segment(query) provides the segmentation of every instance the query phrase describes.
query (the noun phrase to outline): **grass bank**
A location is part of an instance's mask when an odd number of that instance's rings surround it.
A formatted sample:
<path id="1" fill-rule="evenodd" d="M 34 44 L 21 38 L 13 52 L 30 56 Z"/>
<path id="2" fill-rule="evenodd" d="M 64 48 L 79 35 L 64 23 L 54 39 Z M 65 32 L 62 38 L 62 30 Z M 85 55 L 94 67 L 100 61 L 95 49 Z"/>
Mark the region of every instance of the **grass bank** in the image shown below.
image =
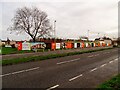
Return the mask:
<path id="1" fill-rule="evenodd" d="M 25 53 L 34 52 L 32 50 L 30 51 L 31 50 L 19 51 L 18 52 L 17 48 L 5 47 L 1 47 L 1 54 L 3 55 L 10 54 L 21 53 Z"/>
<path id="2" fill-rule="evenodd" d="M 0 61 L 0 63 L 4 66 L 5 65 L 9 65 L 14 64 L 28 62 L 32 61 L 36 61 L 40 60 L 38 61 L 43 60 L 55 58 L 68 56 L 81 54 L 85 53 L 89 53 L 99 51 L 111 49 L 113 48 L 105 48 L 103 49 L 89 50 L 81 51 L 77 52 L 73 52 L 58 54 L 51 54 L 43 56 L 34 56 L 28 57 L 24 58 L 26 57 L 22 58 L 12 59 L 7 60 L 9 59 Z"/>
<path id="3" fill-rule="evenodd" d="M 98 86 L 97 90 L 120 90 L 120 74 L 116 75 L 118 76 L 115 76 L 111 79 Z"/>

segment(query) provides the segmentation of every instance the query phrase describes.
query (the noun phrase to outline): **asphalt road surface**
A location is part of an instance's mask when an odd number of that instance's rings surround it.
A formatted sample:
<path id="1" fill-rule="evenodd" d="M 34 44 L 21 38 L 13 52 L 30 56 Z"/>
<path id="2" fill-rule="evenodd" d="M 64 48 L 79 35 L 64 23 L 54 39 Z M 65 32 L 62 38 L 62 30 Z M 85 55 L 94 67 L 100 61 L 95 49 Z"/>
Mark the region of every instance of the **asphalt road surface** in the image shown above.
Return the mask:
<path id="1" fill-rule="evenodd" d="M 3 72 L 1 76 L 0 74 L 0 77 L 2 77 L 3 82 L 2 84 L 3 88 L 43 88 L 49 90 L 57 88 L 95 88 L 100 84 L 105 81 L 110 79 L 112 77 L 118 73 L 118 49 L 116 48 L 114 49 L 106 50 L 97 52 L 81 54 L 82 55 L 77 55 L 64 57 L 42 61 L 31 62 L 19 64 L 15 65 L 5 66 L 2 68 Z"/>

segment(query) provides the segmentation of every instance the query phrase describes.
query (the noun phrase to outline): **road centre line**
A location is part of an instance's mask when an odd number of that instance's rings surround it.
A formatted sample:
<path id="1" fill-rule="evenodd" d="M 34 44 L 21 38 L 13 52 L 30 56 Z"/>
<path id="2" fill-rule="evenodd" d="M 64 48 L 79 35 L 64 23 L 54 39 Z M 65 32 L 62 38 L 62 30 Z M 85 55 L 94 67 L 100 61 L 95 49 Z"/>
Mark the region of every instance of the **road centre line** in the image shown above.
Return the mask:
<path id="1" fill-rule="evenodd" d="M 96 56 L 100 55 L 98 54 L 94 55 L 87 56 L 90 58 Z"/>
<path id="2" fill-rule="evenodd" d="M 97 54 L 93 56 L 98 56 L 100 54 Z"/>
<path id="3" fill-rule="evenodd" d="M 59 87 L 59 85 L 54 85 L 56 86 L 53 86 L 47 89 L 48 90 L 49 90 Z"/>
<path id="4" fill-rule="evenodd" d="M 72 81 L 78 78 L 83 76 L 83 74 L 81 74 L 77 76 L 70 79 L 68 80 L 71 81 Z"/>
<path id="5" fill-rule="evenodd" d="M 35 70 L 40 68 L 38 67 L 34 67 L 36 68 L 32 68 L 24 70 L 14 72 L 6 74 L 0 75 L 0 77 L 9 76 L 9 75 L 13 75 L 21 73 L 30 71 Z"/>
<path id="6" fill-rule="evenodd" d="M 113 63 L 113 61 L 108 62 L 111 63 Z"/>
<path id="7" fill-rule="evenodd" d="M 33 68 L 25 70 L 26 72 L 38 69 L 40 68 L 38 67 L 34 68 Z"/>
<path id="8" fill-rule="evenodd" d="M 90 57 L 94 57 L 94 55 L 89 55 L 91 56 L 87 56 Z"/>
<path id="9" fill-rule="evenodd" d="M 24 70 L 20 70 L 22 71 L 17 71 L 10 74 L 16 74 L 21 73 L 26 71 Z"/>
<path id="10" fill-rule="evenodd" d="M 11 73 L 7 73 L 9 74 L 0 75 L 0 77 L 11 75 Z"/>
<path id="11" fill-rule="evenodd" d="M 92 72 L 98 69 L 96 68 L 93 69 L 89 71 Z"/>
<path id="12" fill-rule="evenodd" d="M 104 64 L 99 67 L 103 67 L 107 65 L 108 64 Z"/>
<path id="13" fill-rule="evenodd" d="M 58 65 L 61 64 L 72 62 L 80 60 L 80 58 L 76 58 L 78 59 L 68 60 L 70 61 L 65 61 L 57 63 Z"/>
<path id="14" fill-rule="evenodd" d="M 117 61 L 119 59 L 117 58 L 113 60 Z"/>

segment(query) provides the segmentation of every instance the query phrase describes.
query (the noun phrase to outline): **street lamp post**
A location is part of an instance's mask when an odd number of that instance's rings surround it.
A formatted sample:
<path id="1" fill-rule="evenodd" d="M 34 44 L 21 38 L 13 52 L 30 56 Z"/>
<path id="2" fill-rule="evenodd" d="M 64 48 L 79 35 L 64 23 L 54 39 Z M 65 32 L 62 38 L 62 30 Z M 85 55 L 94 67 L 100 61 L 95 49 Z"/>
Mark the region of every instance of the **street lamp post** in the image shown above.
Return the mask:
<path id="1" fill-rule="evenodd" d="M 91 30 L 88 30 L 88 41 L 89 39 L 89 31 Z"/>
<path id="2" fill-rule="evenodd" d="M 54 20 L 54 43 L 56 43 L 56 20 Z M 55 50 L 55 49 L 54 48 L 54 50 Z"/>
<path id="3" fill-rule="evenodd" d="M 54 38 L 56 38 L 56 20 L 54 20 Z"/>
<path id="4" fill-rule="evenodd" d="M 99 34 L 101 33 L 98 33 L 98 37 L 99 39 Z"/>

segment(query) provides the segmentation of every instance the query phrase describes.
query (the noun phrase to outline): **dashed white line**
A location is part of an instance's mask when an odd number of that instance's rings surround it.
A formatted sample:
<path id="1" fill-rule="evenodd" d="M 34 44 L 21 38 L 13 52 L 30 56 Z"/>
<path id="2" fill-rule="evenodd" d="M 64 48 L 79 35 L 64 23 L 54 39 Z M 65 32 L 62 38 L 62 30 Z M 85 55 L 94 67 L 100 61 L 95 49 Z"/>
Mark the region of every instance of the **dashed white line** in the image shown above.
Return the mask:
<path id="1" fill-rule="evenodd" d="M 48 90 L 49 90 L 59 87 L 59 85 L 54 85 L 56 86 L 53 86 L 47 89 Z"/>
<path id="2" fill-rule="evenodd" d="M 0 77 L 9 76 L 9 75 L 13 75 L 21 73 L 30 71 L 35 70 L 40 68 L 38 67 L 34 67 L 36 68 L 32 68 L 24 70 L 14 72 L 6 74 L 0 75 Z"/>
<path id="3" fill-rule="evenodd" d="M 98 56 L 100 54 L 97 54 L 93 56 Z"/>
<path id="4" fill-rule="evenodd" d="M 117 58 L 113 61 L 117 61 L 119 59 Z"/>
<path id="5" fill-rule="evenodd" d="M 89 57 L 90 58 L 95 56 L 93 55 L 91 55 L 87 57 Z"/>
<path id="6" fill-rule="evenodd" d="M 113 61 L 108 62 L 111 63 L 113 63 Z"/>
<path id="7" fill-rule="evenodd" d="M 78 59 L 75 59 L 67 61 L 57 63 L 58 65 L 61 64 L 72 62 L 80 60 L 80 58 L 76 58 Z"/>
<path id="8" fill-rule="evenodd" d="M 11 73 L 12 74 L 16 74 L 21 73 L 26 71 L 24 70 L 20 70 L 22 71 L 19 71 Z"/>
<path id="9" fill-rule="evenodd" d="M 84 75 L 81 74 L 77 76 L 70 79 L 68 80 L 70 81 L 74 80 Z"/>
<path id="10" fill-rule="evenodd" d="M 11 75 L 11 73 L 7 73 L 9 74 L 0 75 L 0 77 Z"/>
<path id="11" fill-rule="evenodd" d="M 93 69 L 89 71 L 92 72 L 98 69 L 96 68 Z"/>
<path id="12" fill-rule="evenodd" d="M 34 68 L 33 68 L 25 70 L 26 72 L 38 69 L 40 68 L 38 67 Z"/>
<path id="13" fill-rule="evenodd" d="M 103 67 L 107 65 L 108 64 L 104 64 L 99 67 Z"/>

